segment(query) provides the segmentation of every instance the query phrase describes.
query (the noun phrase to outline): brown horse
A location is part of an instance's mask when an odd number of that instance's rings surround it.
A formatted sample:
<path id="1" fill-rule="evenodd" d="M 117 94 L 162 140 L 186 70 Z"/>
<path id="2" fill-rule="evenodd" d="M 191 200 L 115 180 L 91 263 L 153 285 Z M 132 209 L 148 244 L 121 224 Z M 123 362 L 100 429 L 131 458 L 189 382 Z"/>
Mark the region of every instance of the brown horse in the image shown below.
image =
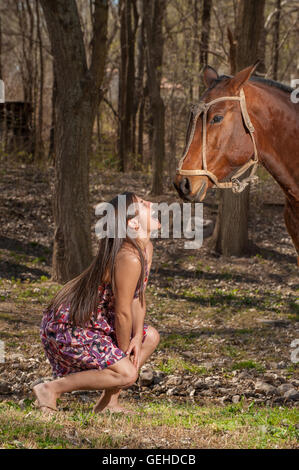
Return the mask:
<path id="1" fill-rule="evenodd" d="M 204 82 L 208 88 L 204 93 L 189 122 L 186 146 L 178 167 L 174 185 L 182 199 L 199 202 L 205 198 L 208 187 L 232 187 L 234 192 L 240 192 L 251 179 L 248 177 L 240 181 L 236 179 L 251 166 L 251 178 L 258 163 L 263 165 L 281 187 L 285 194 L 286 201 L 284 213 L 285 224 L 297 251 L 299 264 L 299 106 L 291 97 L 292 89 L 277 82 L 251 76 L 258 64 L 257 63 L 242 70 L 233 77 L 221 76 L 211 67 L 207 66 L 204 71 Z M 230 176 L 233 174 L 230 182 L 220 182 Z"/>

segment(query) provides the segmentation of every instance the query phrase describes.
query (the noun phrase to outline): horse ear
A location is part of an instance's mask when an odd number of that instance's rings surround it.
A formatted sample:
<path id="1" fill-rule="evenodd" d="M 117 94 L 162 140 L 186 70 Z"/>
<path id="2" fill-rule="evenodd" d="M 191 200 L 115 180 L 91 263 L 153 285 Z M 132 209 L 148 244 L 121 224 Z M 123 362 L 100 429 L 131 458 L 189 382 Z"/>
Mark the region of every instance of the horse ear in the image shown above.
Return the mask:
<path id="1" fill-rule="evenodd" d="M 204 84 L 209 88 L 215 80 L 219 78 L 218 74 L 216 70 L 210 66 L 206 65 L 208 66 L 205 66 L 203 73 Z"/>
<path id="2" fill-rule="evenodd" d="M 255 70 L 260 61 L 261 60 L 257 60 L 254 64 L 242 70 L 235 75 L 231 80 L 230 85 L 232 88 L 234 92 L 235 92 L 239 91 L 242 86 L 243 86 L 245 82 L 247 82 Z"/>

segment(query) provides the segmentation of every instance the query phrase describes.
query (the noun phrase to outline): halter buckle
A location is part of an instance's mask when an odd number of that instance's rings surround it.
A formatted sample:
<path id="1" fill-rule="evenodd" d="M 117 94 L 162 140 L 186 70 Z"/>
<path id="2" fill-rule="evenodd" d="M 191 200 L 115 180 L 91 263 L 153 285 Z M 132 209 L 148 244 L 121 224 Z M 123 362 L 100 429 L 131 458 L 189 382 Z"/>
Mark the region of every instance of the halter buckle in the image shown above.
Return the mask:
<path id="1" fill-rule="evenodd" d="M 245 189 L 249 182 L 245 180 L 241 181 L 236 178 L 231 178 L 232 188 L 232 192 L 235 193 L 241 193 Z"/>

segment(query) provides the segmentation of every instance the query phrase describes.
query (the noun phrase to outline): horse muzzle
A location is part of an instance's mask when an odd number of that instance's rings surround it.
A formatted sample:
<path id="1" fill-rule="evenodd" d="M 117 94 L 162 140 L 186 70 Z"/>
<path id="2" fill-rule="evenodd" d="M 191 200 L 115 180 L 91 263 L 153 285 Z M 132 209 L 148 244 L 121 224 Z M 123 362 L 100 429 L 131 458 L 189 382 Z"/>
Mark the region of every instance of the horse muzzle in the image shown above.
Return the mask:
<path id="1" fill-rule="evenodd" d="M 198 182 L 191 183 L 191 179 L 187 177 L 176 176 L 175 180 L 173 184 L 179 195 L 182 199 L 187 201 L 194 202 L 201 202 L 205 197 L 208 187 L 208 182 L 206 178 L 200 178 Z"/>

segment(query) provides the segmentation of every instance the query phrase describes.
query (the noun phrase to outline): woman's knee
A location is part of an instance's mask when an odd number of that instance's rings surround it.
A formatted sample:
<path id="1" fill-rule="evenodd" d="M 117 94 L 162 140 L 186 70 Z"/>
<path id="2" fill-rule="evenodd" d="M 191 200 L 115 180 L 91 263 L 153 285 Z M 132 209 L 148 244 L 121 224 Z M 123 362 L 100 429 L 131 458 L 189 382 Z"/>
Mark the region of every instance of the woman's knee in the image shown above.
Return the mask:
<path id="1" fill-rule="evenodd" d="M 124 371 L 122 377 L 123 381 L 122 385 L 123 387 L 127 387 L 132 385 L 137 381 L 138 377 L 138 372 L 135 366 L 132 363 L 132 367 L 131 367 Z"/>
<path id="2" fill-rule="evenodd" d="M 126 358 L 119 361 L 116 367 L 116 371 L 119 375 L 119 380 L 121 388 L 122 387 L 126 387 L 131 385 L 136 382 L 136 381 L 138 377 L 138 372 L 133 364 L 130 359 Z"/>
<path id="3" fill-rule="evenodd" d="M 150 343 L 155 347 L 159 344 L 160 340 L 160 335 L 159 333 L 154 327 L 150 326 L 148 327 L 147 336 L 146 334 L 149 343 Z"/>

